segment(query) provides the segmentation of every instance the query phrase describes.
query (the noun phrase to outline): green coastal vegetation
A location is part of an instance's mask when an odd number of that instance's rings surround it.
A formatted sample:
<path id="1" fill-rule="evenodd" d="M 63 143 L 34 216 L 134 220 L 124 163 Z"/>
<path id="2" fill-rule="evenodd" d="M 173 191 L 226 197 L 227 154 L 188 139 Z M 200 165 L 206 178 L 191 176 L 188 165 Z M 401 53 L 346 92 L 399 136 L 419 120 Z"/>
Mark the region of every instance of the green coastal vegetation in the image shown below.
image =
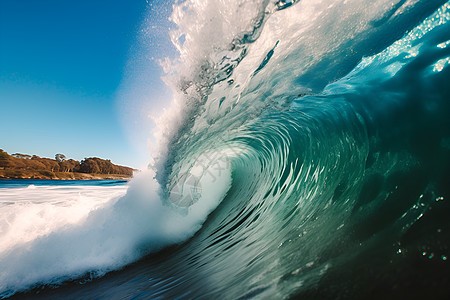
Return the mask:
<path id="1" fill-rule="evenodd" d="M 86 158 L 80 162 L 73 159 L 67 159 L 64 154 L 56 154 L 54 159 L 48 158 L 44 158 L 34 155 L 23 154 L 19 153 L 9 154 L 0 148 L 0 179 L 59 179 L 63 180 L 80 179 L 127 179 L 132 177 L 134 169 L 124 166 L 115 165 L 111 161 L 95 157 Z"/>

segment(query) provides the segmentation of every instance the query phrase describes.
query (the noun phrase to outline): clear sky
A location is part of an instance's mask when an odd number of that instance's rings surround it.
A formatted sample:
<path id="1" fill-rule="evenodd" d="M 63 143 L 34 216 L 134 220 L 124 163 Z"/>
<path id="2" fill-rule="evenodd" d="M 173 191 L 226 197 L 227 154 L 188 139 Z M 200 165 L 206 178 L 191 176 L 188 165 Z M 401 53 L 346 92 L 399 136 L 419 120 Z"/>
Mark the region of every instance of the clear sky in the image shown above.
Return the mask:
<path id="1" fill-rule="evenodd" d="M 147 139 L 151 134 L 152 125 L 147 116 L 151 106 L 163 106 L 170 97 L 160 78 L 162 71 L 156 60 L 174 54 L 167 33 L 171 23 L 167 20 L 173 5 L 167 0 L 63 0 L 0 0 L 0 148 L 11 154 L 17 152 L 53 158 L 57 152 L 78 160 L 93 156 L 109 159 L 114 163 L 141 168 L 150 160 L 146 147 Z"/>

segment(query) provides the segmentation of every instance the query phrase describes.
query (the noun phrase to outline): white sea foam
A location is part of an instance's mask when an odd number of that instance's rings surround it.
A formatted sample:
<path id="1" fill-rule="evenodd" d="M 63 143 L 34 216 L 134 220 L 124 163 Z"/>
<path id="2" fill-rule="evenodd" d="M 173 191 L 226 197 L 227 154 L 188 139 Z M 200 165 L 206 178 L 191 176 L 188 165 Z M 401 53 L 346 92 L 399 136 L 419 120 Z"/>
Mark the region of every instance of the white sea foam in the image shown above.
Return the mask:
<path id="1" fill-rule="evenodd" d="M 230 174 L 224 167 L 218 172 L 211 165 L 211 169 L 199 176 L 200 195 L 190 207 L 182 209 L 161 199 L 158 183 L 153 179 L 154 175 L 151 171 L 145 172 L 134 179 L 128 187 L 87 187 L 77 186 L 68 188 L 59 186 L 37 187 L 33 189 L 0 189 L 2 235 L 0 247 L 0 295 L 4 296 L 37 283 L 56 283 L 69 279 L 78 277 L 88 272 L 101 275 L 108 271 L 119 268 L 167 245 L 183 242 L 197 231 L 208 215 L 223 198 L 230 185 Z"/>
<path id="2" fill-rule="evenodd" d="M 9 249 L 21 244 L 37 239 L 61 228 L 69 224 L 76 224 L 82 222 L 90 212 L 105 204 L 105 203 L 125 194 L 126 190 L 125 186 L 102 187 L 88 186 L 39 186 L 31 185 L 24 188 L 0 189 L 0 255 Z"/>

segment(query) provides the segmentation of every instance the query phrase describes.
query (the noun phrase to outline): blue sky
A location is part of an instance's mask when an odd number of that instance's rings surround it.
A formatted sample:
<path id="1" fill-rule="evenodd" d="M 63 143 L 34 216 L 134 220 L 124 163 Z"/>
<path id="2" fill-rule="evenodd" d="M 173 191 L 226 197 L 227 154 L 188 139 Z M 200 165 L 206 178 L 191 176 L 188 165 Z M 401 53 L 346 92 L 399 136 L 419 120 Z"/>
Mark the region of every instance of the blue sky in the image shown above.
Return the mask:
<path id="1" fill-rule="evenodd" d="M 52 158 L 56 152 L 78 160 L 93 156 L 110 159 L 115 163 L 142 168 L 150 157 L 146 148 L 147 138 L 151 135 L 152 125 L 147 117 L 150 107 L 165 105 L 170 96 L 160 79 L 162 71 L 156 61 L 167 55 L 175 55 L 166 34 L 171 25 L 167 19 L 171 10 L 171 4 L 167 1 L 136 0 L 132 1 L 88 0 L 25 0 L 0 0 L 0 148 L 10 153 L 20 152 Z"/>

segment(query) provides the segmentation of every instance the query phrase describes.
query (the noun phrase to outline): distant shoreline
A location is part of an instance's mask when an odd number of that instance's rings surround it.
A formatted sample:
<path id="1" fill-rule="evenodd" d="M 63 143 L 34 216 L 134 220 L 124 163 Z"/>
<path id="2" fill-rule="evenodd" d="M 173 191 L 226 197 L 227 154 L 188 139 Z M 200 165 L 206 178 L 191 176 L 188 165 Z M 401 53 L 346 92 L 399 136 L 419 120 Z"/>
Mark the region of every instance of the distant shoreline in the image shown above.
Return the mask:
<path id="1" fill-rule="evenodd" d="M 0 149 L 0 179 L 48 180 L 127 180 L 133 177 L 133 173 L 138 170 L 128 167 L 113 164 L 110 160 L 96 157 L 85 158 L 82 162 L 71 159 L 67 159 L 65 155 L 61 154 L 56 154 L 55 159 L 45 158 L 38 157 L 40 156 L 17 153 L 9 155 L 8 153 Z"/>

